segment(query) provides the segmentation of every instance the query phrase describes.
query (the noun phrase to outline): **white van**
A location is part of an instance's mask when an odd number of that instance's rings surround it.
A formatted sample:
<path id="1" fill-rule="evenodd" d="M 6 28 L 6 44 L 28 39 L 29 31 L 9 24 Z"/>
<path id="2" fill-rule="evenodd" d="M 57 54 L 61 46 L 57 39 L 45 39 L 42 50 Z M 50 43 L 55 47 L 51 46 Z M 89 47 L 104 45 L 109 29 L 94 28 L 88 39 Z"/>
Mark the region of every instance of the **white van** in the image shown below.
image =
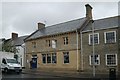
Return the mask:
<path id="1" fill-rule="evenodd" d="M 13 71 L 19 73 L 22 71 L 22 68 L 19 62 L 17 62 L 17 60 L 13 58 L 2 58 L 1 68 L 2 70 L 3 71 L 7 73 L 10 71 Z"/>
<path id="2" fill-rule="evenodd" d="M 22 67 L 18 61 L 14 58 L 14 53 L 4 52 L 0 52 L 0 66 L 2 71 L 8 73 L 9 71 L 13 71 L 19 73 L 22 71 Z"/>

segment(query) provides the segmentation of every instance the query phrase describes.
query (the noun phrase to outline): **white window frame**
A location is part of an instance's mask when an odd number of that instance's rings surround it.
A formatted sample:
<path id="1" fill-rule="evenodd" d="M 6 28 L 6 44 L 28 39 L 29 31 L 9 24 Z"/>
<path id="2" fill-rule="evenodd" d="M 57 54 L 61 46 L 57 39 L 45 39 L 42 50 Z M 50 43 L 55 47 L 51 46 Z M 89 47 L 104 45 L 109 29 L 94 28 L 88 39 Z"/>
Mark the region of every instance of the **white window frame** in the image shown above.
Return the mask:
<path id="1" fill-rule="evenodd" d="M 93 35 L 92 32 L 90 35 L 89 33 L 89 45 L 91 45 L 92 44 L 90 38 L 91 35 Z M 96 44 L 99 44 L 99 33 L 95 33 L 94 32 L 94 36 L 96 34 L 98 35 L 98 43 L 94 43 Z"/>
<path id="2" fill-rule="evenodd" d="M 94 55 L 98 55 L 98 60 L 99 60 L 98 64 L 95 63 L 94 65 L 101 65 L 100 64 L 100 55 L 96 54 Z M 93 55 L 89 55 L 89 61 L 90 65 L 93 65 L 92 63 L 91 60 L 92 62 L 91 58 L 92 60 L 91 56 Z"/>
<path id="3" fill-rule="evenodd" d="M 116 31 L 106 31 L 108 32 L 104 32 L 104 39 L 105 43 L 107 43 L 106 40 L 106 34 L 109 33 L 114 32 L 115 36 L 115 42 L 113 43 L 116 43 Z"/>
<path id="4" fill-rule="evenodd" d="M 52 48 L 56 48 L 57 46 L 57 40 L 52 40 Z"/>
<path id="5" fill-rule="evenodd" d="M 117 61 L 118 63 L 117 54 L 106 54 L 106 58 L 105 56 L 106 60 L 106 65 L 109 66 L 117 66 L 118 65 Z M 110 64 L 112 65 L 108 65 L 107 62 L 107 55 L 115 55 L 116 57 L 116 64 L 114 65 Z"/>

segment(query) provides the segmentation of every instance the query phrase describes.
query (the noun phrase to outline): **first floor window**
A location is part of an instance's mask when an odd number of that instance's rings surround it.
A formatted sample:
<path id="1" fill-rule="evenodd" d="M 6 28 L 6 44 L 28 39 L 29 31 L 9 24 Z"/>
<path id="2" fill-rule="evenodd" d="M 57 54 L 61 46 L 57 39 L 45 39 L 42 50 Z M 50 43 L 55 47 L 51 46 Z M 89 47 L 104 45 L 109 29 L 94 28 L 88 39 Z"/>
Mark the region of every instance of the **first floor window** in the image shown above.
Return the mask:
<path id="1" fill-rule="evenodd" d="M 49 48 L 51 45 L 51 41 L 50 40 L 46 40 L 46 44 Z"/>
<path id="2" fill-rule="evenodd" d="M 56 57 L 56 53 L 52 53 L 52 63 L 56 63 L 57 62 Z"/>
<path id="3" fill-rule="evenodd" d="M 111 66 L 116 66 L 117 64 L 117 54 L 106 54 L 106 65 Z"/>
<path id="4" fill-rule="evenodd" d="M 68 37 L 63 37 L 64 43 L 64 45 L 67 45 L 68 43 Z"/>
<path id="5" fill-rule="evenodd" d="M 63 52 L 64 58 L 64 63 L 69 63 L 69 52 Z"/>
<path id="6" fill-rule="evenodd" d="M 93 44 L 93 39 L 95 44 L 99 44 L 99 33 L 94 33 L 94 40 L 93 38 L 93 34 L 89 34 L 89 43 L 90 45 Z"/>
<path id="7" fill-rule="evenodd" d="M 52 40 L 52 48 L 56 48 L 57 42 L 57 40 Z"/>
<path id="8" fill-rule="evenodd" d="M 36 42 L 32 42 L 32 47 L 35 48 L 36 48 L 36 44 L 37 46 Z"/>
<path id="9" fill-rule="evenodd" d="M 105 43 L 115 43 L 116 41 L 116 31 L 108 31 L 110 32 L 106 32 L 104 33 L 105 37 Z"/>
<path id="10" fill-rule="evenodd" d="M 51 55 L 49 54 L 47 54 L 47 63 L 51 63 Z"/>
<path id="11" fill-rule="evenodd" d="M 94 65 L 92 64 L 96 65 L 99 65 L 100 63 L 100 56 L 96 54 L 95 54 L 93 58 L 93 55 L 91 55 L 89 56 L 90 60 L 90 65 Z M 93 60 L 94 60 L 94 61 L 93 62 Z"/>
<path id="12" fill-rule="evenodd" d="M 42 62 L 45 63 L 46 63 L 46 54 L 42 54 Z"/>

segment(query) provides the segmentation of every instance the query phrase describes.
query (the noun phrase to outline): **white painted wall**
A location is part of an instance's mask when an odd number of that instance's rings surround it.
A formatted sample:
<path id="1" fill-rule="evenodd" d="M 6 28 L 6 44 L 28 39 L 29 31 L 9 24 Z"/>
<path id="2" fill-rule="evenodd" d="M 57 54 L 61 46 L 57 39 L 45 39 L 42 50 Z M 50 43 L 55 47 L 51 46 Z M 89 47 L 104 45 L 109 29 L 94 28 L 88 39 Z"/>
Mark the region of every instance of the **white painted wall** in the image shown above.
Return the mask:
<path id="1" fill-rule="evenodd" d="M 20 46 L 15 47 L 18 49 L 18 53 L 16 53 L 18 56 L 18 63 L 19 61 L 23 68 L 24 66 L 25 68 L 24 60 L 25 62 L 24 58 L 25 59 L 24 55 L 25 57 L 24 52 L 24 47 Z"/>

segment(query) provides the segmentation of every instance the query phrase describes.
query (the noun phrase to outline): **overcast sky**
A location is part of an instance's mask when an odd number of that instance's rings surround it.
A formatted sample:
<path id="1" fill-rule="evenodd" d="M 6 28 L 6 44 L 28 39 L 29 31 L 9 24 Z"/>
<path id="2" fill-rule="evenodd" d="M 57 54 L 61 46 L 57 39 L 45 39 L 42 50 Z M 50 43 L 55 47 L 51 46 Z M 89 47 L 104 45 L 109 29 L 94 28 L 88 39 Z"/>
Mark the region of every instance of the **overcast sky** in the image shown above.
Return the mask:
<path id="1" fill-rule="evenodd" d="M 93 7 L 93 19 L 99 19 L 108 17 L 117 16 L 118 14 L 118 2 L 2 2 L 2 5 L 0 4 L 2 12 L 0 15 L 2 15 L 2 17 L 0 21 L 0 29 L 2 32 L 2 34 L 0 30 L 0 33 L 0 38 L 9 38 L 11 37 L 11 33 L 14 32 L 18 33 L 20 37 L 21 36 L 28 35 L 35 31 L 37 28 L 37 24 L 38 22 L 42 22 L 46 24 L 46 26 L 51 26 L 49 25 L 57 24 L 59 23 L 68 21 L 80 18 L 85 17 L 86 13 L 85 4 L 89 4 L 88 3 Z"/>

